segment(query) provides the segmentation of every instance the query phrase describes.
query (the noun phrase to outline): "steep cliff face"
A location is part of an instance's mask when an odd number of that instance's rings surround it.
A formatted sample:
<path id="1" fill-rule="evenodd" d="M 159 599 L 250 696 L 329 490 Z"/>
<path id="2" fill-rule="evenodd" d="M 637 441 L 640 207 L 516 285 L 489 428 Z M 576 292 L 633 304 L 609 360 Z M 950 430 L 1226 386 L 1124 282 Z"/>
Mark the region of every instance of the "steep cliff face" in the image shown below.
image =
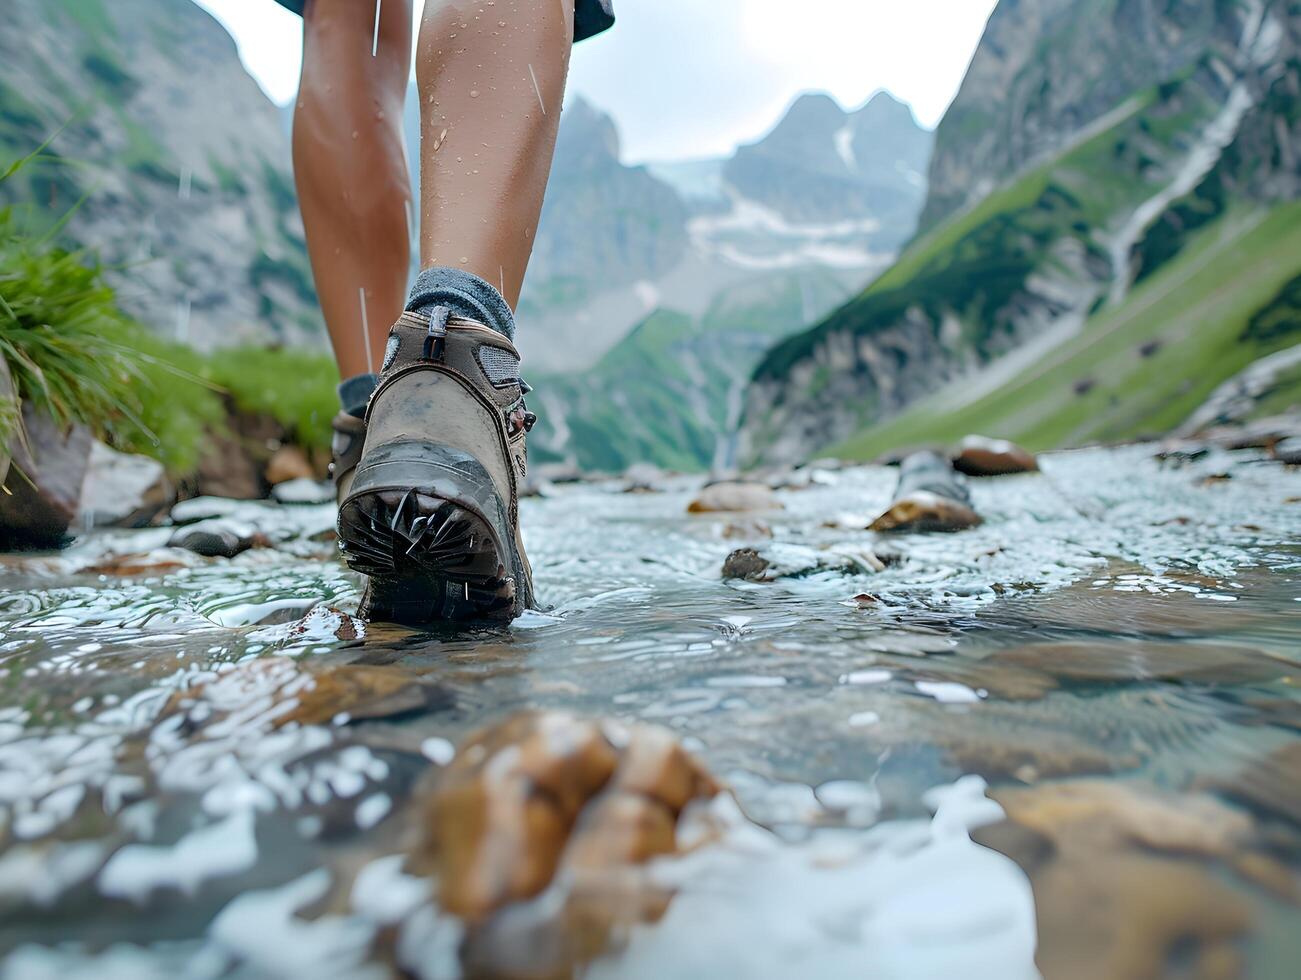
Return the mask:
<path id="1" fill-rule="evenodd" d="M 1231 207 L 1235 195 L 1285 197 L 1295 193 L 1294 110 L 1283 106 L 1294 72 L 1296 12 L 1287 2 L 1219 3 L 1212 11 L 1165 3 L 1158 18 L 1145 0 L 1066 5 L 1053 0 L 1004 0 L 992 19 L 961 96 L 940 128 L 954 134 L 959 123 L 973 132 L 964 143 L 950 135 L 945 160 L 932 164 L 931 175 L 941 183 L 927 203 L 928 214 L 949 216 L 913 241 L 890 271 L 819 325 L 772 348 L 760 364 L 747 393 L 742 444 L 748 458 L 795 459 L 881 423 L 944 387 L 949 412 L 1007 384 L 1036 359 L 1084 332 L 1101 309 L 1124 306 L 1135 280 L 1178 253 L 1190 236 L 1187 198 L 1215 179 L 1232 183 L 1211 219 Z M 1052 126 L 1018 86 L 1042 64 L 1084 73 L 1068 81 L 1076 100 L 1057 103 Z M 1123 28 L 1148 40 L 1146 79 L 1161 66 L 1172 73 L 1137 88 L 1117 85 L 1112 75 L 1130 76 L 1111 62 L 1131 42 L 1116 37 Z M 1112 28 L 1068 28 L 1078 8 L 1089 8 Z M 984 195 L 967 195 L 966 185 L 991 184 L 1003 166 L 1022 170 Z M 972 93 L 984 93 L 989 103 L 975 106 Z M 1003 119 L 1001 142 L 980 129 L 998 130 Z M 927 439 L 924 425 L 906 430 Z"/>
<path id="2" fill-rule="evenodd" d="M 1106 123 L 1106 115 L 1145 89 L 1196 70 L 1211 58 L 1231 59 L 1253 4 L 1225 0 L 1003 0 L 995 8 L 956 98 L 937 129 L 929 176 L 927 201 L 918 227 L 923 232 L 958 210 L 981 199 L 1011 175 L 1058 152 L 1090 126 Z"/>
<path id="3" fill-rule="evenodd" d="M 55 217 L 85 198 L 65 233 L 98 250 L 109 266 L 123 306 L 152 328 L 204 348 L 239 342 L 304 343 L 321 335 L 290 171 L 288 145 L 277 111 L 243 69 L 230 36 L 212 17 L 187 0 L 8 0 L 0 33 L 0 157 L 11 159 L 29 152 L 57 130 L 48 152 L 54 159 L 33 166 L 5 185 L 9 203 L 32 202 Z"/>

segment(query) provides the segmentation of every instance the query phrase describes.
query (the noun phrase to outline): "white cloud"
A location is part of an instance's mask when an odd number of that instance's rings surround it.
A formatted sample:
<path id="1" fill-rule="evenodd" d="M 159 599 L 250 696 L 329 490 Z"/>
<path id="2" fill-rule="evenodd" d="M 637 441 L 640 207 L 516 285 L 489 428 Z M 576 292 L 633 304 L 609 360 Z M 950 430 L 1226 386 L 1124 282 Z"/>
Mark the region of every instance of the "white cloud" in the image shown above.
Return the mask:
<path id="1" fill-rule="evenodd" d="M 794 96 L 805 90 L 826 90 L 847 106 L 856 106 L 882 87 L 911 104 L 923 125 L 934 126 L 954 95 L 995 0 L 709 0 L 615 0 L 619 21 L 614 31 L 578 46 L 573 57 L 570 88 L 613 114 L 620 124 L 626 160 L 634 161 L 719 155 L 763 134 Z M 215 14 L 235 36 L 245 63 L 274 101 L 288 102 L 296 90 L 301 52 L 301 27 L 296 18 L 268 0 L 195 0 Z"/>

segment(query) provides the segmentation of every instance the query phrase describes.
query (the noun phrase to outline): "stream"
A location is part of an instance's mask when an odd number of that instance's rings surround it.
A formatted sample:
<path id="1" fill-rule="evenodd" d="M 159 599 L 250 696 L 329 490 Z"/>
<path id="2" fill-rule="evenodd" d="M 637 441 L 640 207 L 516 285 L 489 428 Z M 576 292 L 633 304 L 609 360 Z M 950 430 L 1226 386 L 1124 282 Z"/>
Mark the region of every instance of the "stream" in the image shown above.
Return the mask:
<path id="1" fill-rule="evenodd" d="M 525 707 L 667 727 L 731 790 L 713 802 L 714 837 L 651 868 L 674 896 L 661 917 L 622 929 L 586 969 L 591 977 L 1144 977 L 1153 976 L 1294 978 L 1301 955 L 1301 473 L 1252 450 L 1170 454 L 1141 445 L 1045 455 L 1040 473 L 971 481 L 983 526 L 958 533 L 878 536 L 861 529 L 890 502 L 895 472 L 877 465 L 786 473 L 774 513 L 687 515 L 703 477 L 666 477 L 657 492 L 627 493 L 619 480 L 552 487 L 521 505 L 542 610 L 507 626 L 414 630 L 355 619 L 361 585 L 335 556 L 332 505 L 209 504 L 262 530 L 265 544 L 228 560 L 166 548 L 172 528 L 92 531 L 57 553 L 0 556 L 0 976 L 6 978 L 457 977 L 462 924 L 438 908 L 431 883 L 403 862 L 425 813 L 421 796 L 469 733 Z M 379 668 L 418 687 L 418 699 L 314 701 L 316 713 L 280 725 L 282 707 L 343 666 Z M 763 583 L 723 580 L 719 569 L 731 550 L 749 544 L 787 556 L 793 576 Z M 820 569 L 817 555 L 871 548 L 891 559 L 884 571 Z"/>

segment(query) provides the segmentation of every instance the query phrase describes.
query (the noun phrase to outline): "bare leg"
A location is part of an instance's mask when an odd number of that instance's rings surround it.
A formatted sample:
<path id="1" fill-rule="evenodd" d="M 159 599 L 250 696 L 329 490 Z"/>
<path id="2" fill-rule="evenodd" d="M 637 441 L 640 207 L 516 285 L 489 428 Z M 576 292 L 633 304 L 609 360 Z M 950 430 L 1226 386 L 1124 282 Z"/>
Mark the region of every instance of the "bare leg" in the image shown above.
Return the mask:
<path id="1" fill-rule="evenodd" d="M 428 0 L 420 31 L 417 66 L 422 118 L 421 177 L 422 216 L 421 267 L 448 266 L 465 270 L 498 287 L 512 308 L 517 302 L 531 252 L 553 154 L 573 37 L 573 3 L 569 0 L 498 0 L 491 6 L 479 0 Z"/>
<path id="2" fill-rule="evenodd" d="M 356 0 L 310 0 L 305 9 L 304 60 L 293 130 L 294 169 L 309 254 L 322 311 L 343 378 L 379 369 L 387 331 L 403 310 L 409 263 L 410 178 L 403 148 L 401 122 L 410 64 L 412 0 L 382 0 L 382 5 Z M 376 10 L 381 13 L 376 36 Z"/>

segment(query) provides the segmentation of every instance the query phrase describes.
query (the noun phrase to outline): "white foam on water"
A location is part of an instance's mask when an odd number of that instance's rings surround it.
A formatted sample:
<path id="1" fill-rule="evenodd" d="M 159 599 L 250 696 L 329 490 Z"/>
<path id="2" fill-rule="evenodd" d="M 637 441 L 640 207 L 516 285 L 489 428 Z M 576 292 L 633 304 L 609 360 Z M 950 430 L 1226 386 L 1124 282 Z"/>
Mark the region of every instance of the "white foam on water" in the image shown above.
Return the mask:
<path id="1" fill-rule="evenodd" d="M 423 904 L 428 903 L 432 895 L 432 885 L 428 880 L 406 874 L 401 870 L 406 856 L 395 854 L 371 861 L 355 877 L 350 896 L 350 904 L 355 913 L 378 925 L 393 925 L 405 919 Z"/>
<path id="2" fill-rule="evenodd" d="M 950 704 L 975 703 L 981 701 L 981 693 L 961 683 L 917 680 L 914 685 L 919 692 L 931 697 L 940 702 Z"/>
<path id="3" fill-rule="evenodd" d="M 246 966 L 247 975 L 271 977 L 309 977 L 318 980 L 383 980 L 389 972 L 379 964 L 366 964 L 376 929 L 372 923 L 353 916 L 325 915 L 310 921 L 299 918 L 296 912 L 322 899 L 329 889 L 331 879 L 328 870 L 320 868 L 277 888 L 244 893 L 231 901 L 215 917 L 207 933 L 212 947 Z"/>
<path id="4" fill-rule="evenodd" d="M 173 845 L 128 844 L 117 851 L 104 866 L 98 878 L 99 891 L 109 897 L 129 899 L 138 903 L 144 903 L 155 889 L 174 888 L 188 896 L 195 894 L 202 883 L 209 878 L 241 873 L 253 867 L 258 856 L 252 811 L 245 810 L 189 833 Z"/>
<path id="5" fill-rule="evenodd" d="M 984 795 L 985 781 L 970 775 L 926 795 L 936 810 L 933 820 L 884 823 L 867 832 L 820 832 L 804 844 L 789 844 L 745 821 L 730 800 L 713 808 L 729 826 L 722 842 L 653 866 L 654 877 L 679 891 L 661 922 L 632 929 L 626 949 L 594 963 L 587 976 L 594 980 L 643 977 L 667 980 L 705 976 L 742 976 L 758 980 L 798 977 L 895 979 L 952 977 L 1021 980 L 1038 976 L 1034 963 L 1036 931 L 1033 897 L 1026 874 L 1011 860 L 970 840 L 969 829 L 1000 819 L 1004 811 Z"/>
<path id="6" fill-rule="evenodd" d="M 422 755 L 439 765 L 444 766 L 450 763 L 454 757 L 456 752 L 454 744 L 448 739 L 440 737 L 429 737 L 422 742 L 420 748 Z"/>

